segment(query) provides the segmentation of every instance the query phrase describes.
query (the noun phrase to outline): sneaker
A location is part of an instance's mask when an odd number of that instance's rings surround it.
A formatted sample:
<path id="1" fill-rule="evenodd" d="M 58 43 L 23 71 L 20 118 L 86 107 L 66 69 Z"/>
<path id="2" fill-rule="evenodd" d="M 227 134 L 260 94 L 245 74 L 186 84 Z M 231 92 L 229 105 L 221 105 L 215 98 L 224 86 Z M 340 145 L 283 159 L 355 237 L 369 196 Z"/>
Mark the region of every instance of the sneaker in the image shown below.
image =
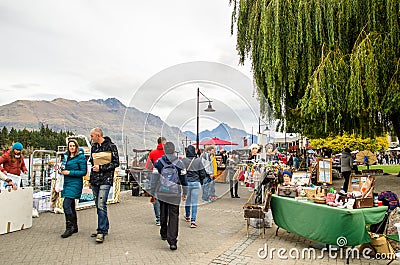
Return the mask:
<path id="1" fill-rule="evenodd" d="M 155 224 L 155 225 L 160 226 L 160 219 L 156 219 Z"/>
<path id="2" fill-rule="evenodd" d="M 195 222 L 191 222 L 190 228 L 197 228 L 197 224 Z"/>
<path id="3" fill-rule="evenodd" d="M 102 234 L 97 234 L 96 238 L 96 242 L 99 243 L 103 243 L 104 241 L 104 235 Z"/>
<path id="4" fill-rule="evenodd" d="M 167 241 L 167 237 L 161 236 L 161 240 L 165 241 L 166 239 Z"/>
<path id="5" fill-rule="evenodd" d="M 170 247 L 170 249 L 174 251 L 175 250 L 177 250 L 177 245 L 175 244 L 171 244 Z"/>
<path id="6" fill-rule="evenodd" d="M 186 222 L 190 222 L 190 217 L 188 216 L 184 216 L 184 218 Z"/>

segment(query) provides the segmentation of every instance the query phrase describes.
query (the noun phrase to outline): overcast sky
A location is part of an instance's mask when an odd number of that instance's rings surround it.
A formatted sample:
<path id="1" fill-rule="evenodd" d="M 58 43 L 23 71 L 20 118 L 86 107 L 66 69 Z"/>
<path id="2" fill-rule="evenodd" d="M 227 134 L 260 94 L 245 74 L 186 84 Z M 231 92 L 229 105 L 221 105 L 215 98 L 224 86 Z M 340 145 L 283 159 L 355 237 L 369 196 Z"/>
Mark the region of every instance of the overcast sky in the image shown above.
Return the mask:
<path id="1" fill-rule="evenodd" d="M 227 0 L 174 0 L 168 1 L 138 0 L 3 0 L 0 3 L 0 94 L 0 105 L 7 104 L 19 99 L 51 100 L 59 97 L 81 101 L 93 99 L 115 97 L 127 106 L 132 106 L 159 116 L 169 124 L 179 127 L 183 130 L 194 130 L 196 111 L 196 91 L 198 87 L 211 100 L 216 112 L 211 114 L 201 113 L 201 130 L 212 129 L 221 122 L 251 132 L 253 126 L 255 132 L 258 128 L 258 106 L 254 91 L 249 62 L 244 66 L 239 66 L 236 48 L 236 37 L 230 35 L 230 28 L 232 8 Z M 201 103 L 201 109 L 205 109 L 208 105 Z"/>

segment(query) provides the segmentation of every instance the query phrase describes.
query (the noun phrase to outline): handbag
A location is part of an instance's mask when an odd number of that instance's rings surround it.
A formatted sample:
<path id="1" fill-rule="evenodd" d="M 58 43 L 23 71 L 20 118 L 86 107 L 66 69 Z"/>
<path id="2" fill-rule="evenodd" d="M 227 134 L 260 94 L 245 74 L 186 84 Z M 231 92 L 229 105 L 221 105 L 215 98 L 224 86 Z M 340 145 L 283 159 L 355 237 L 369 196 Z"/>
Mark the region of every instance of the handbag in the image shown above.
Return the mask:
<path id="1" fill-rule="evenodd" d="M 278 189 L 278 196 L 292 197 L 293 198 L 298 197 L 298 191 L 296 187 L 294 186 L 279 186 Z"/>
<path id="2" fill-rule="evenodd" d="M 244 181 L 245 177 L 244 176 L 244 170 L 240 171 L 240 172 L 237 179 L 239 181 Z"/>
<path id="3" fill-rule="evenodd" d="M 243 205 L 244 213 L 244 218 L 252 218 L 263 219 L 265 216 L 264 212 L 262 208 L 262 205 L 255 204 L 251 204 L 250 202 L 254 196 L 254 190 L 251 195 L 244 206 Z"/>

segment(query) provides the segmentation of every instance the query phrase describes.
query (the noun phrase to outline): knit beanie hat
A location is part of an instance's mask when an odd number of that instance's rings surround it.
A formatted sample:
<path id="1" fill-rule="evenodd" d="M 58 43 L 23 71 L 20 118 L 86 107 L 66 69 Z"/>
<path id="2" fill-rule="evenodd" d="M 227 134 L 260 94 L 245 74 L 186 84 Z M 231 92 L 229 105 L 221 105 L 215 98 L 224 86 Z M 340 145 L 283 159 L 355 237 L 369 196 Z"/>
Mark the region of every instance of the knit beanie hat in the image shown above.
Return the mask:
<path id="1" fill-rule="evenodd" d="M 17 150 L 22 150 L 23 149 L 23 145 L 19 142 L 17 142 L 13 144 L 12 149 L 12 150 L 16 149 Z"/>
<path id="2" fill-rule="evenodd" d="M 292 178 L 292 173 L 289 171 L 285 170 L 282 172 L 282 176 L 286 174 L 287 175 L 291 178 Z"/>
<path id="3" fill-rule="evenodd" d="M 164 146 L 164 150 L 165 154 L 174 154 L 175 150 L 175 147 L 173 143 L 171 142 L 166 142 Z"/>

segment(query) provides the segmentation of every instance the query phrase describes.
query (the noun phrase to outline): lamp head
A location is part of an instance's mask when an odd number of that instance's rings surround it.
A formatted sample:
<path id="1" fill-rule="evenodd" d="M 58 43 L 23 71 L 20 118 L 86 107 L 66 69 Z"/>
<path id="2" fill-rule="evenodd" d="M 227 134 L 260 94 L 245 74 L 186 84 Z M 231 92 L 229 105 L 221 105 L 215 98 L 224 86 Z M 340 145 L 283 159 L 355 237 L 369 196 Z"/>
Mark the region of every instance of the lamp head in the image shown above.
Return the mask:
<path id="1" fill-rule="evenodd" d="M 206 112 L 215 112 L 215 109 L 212 108 L 211 102 L 210 100 L 207 108 L 208 109 L 203 110 Z"/>

